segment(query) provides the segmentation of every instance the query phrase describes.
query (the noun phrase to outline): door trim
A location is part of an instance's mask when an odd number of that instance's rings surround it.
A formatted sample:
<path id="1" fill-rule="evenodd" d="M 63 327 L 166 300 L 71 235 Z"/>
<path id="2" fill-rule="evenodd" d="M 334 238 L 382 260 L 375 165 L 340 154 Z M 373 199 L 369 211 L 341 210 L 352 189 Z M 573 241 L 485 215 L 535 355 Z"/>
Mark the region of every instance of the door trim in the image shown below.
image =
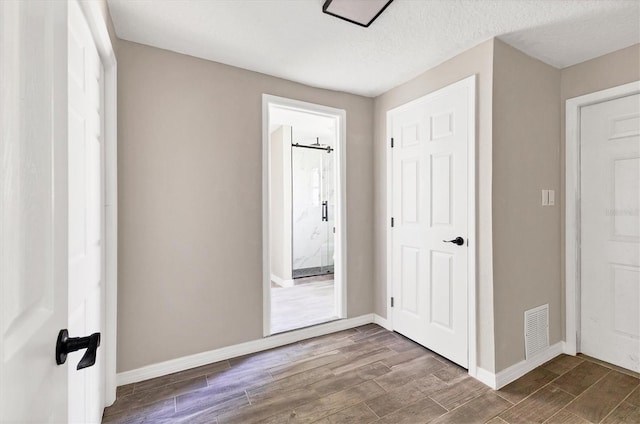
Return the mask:
<path id="1" fill-rule="evenodd" d="M 477 374 L 477 335 L 476 312 L 477 308 L 476 295 L 476 249 L 477 243 L 476 220 L 476 116 L 476 74 L 473 75 L 388 111 L 386 125 L 386 167 L 387 171 L 386 180 L 387 187 L 386 192 L 386 262 L 387 266 L 386 285 L 387 292 L 386 307 L 386 315 L 389 328 L 393 329 L 393 317 L 390 299 L 393 294 L 392 243 L 392 233 L 390 223 L 392 212 L 393 163 L 390 140 L 392 136 L 391 116 L 412 107 L 420 103 L 442 95 L 442 90 L 461 87 L 466 87 L 469 93 L 468 100 L 469 111 L 473 124 L 469 126 L 468 140 L 473 141 L 468 144 L 468 264 L 467 278 L 468 290 L 468 374 L 475 378 Z"/>
<path id="2" fill-rule="evenodd" d="M 263 93 L 262 98 L 262 207 L 263 265 L 263 337 L 271 336 L 271 322 L 270 243 L 269 230 L 270 226 L 269 205 L 270 194 L 269 189 L 269 158 L 270 154 L 269 137 L 269 105 L 295 110 L 301 110 L 335 118 L 338 120 L 338 136 L 336 142 L 335 152 L 338 165 L 336 169 L 336 218 L 335 223 L 336 229 L 334 242 L 335 250 L 335 277 L 334 281 L 336 294 L 340 296 L 340 301 L 336 303 L 337 308 L 336 313 L 339 319 L 347 318 L 347 241 L 346 192 L 346 110 L 276 96 Z"/>
<path id="3" fill-rule="evenodd" d="M 580 187 L 581 180 L 580 169 L 580 129 L 581 109 L 587 106 L 640 93 L 640 81 L 633 82 L 566 100 L 565 173 L 565 353 L 575 355 L 579 352 L 580 320 L 580 254 Z"/>
<path id="4" fill-rule="evenodd" d="M 117 385 L 116 376 L 117 308 L 117 155 L 117 63 L 115 53 L 106 24 L 107 17 L 103 15 L 99 2 L 77 1 L 84 15 L 92 35 L 104 69 L 104 163 L 105 241 L 104 251 L 105 305 L 105 324 L 102 347 L 105 351 L 105 375 L 104 406 L 110 406 L 115 402 Z"/>

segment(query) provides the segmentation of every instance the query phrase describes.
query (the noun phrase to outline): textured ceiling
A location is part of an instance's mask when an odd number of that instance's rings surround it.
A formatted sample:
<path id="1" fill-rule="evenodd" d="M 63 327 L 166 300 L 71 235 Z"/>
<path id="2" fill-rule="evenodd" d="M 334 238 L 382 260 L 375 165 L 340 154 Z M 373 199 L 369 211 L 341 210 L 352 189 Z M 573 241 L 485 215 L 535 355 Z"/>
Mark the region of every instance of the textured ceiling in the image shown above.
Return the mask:
<path id="1" fill-rule="evenodd" d="M 280 77 L 314 86 L 375 97 L 473 46 L 492 37 L 497 37 L 519 49 L 556 67 L 563 68 L 640 42 L 640 0 L 395 0 L 369 28 L 363 28 L 322 13 L 322 0 L 107 0 L 117 34 L 120 38 Z"/>

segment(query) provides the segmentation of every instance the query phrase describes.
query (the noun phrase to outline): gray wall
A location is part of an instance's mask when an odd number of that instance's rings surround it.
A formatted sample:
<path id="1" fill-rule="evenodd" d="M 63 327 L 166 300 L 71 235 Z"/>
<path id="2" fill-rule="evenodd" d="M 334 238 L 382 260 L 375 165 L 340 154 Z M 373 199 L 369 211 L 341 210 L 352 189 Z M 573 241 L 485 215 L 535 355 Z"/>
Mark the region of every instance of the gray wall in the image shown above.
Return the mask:
<path id="1" fill-rule="evenodd" d="M 492 168 L 492 132 L 491 128 L 492 92 L 493 40 L 489 40 L 451 59 L 411 80 L 375 98 L 374 121 L 375 128 L 374 161 L 375 209 L 375 289 L 374 312 L 385 318 L 388 299 L 386 288 L 386 232 L 388 224 L 386 220 L 386 180 L 387 176 L 386 163 L 387 141 L 386 132 L 386 115 L 388 111 L 409 101 L 418 98 L 477 73 L 477 144 L 476 153 L 478 161 L 476 194 L 478 199 L 477 222 L 478 239 L 477 260 L 477 281 L 478 365 L 490 371 L 494 370 L 492 246 L 491 188 Z"/>
<path id="2" fill-rule="evenodd" d="M 561 129 L 560 164 L 561 190 L 562 196 L 556 196 L 562 200 L 565 190 L 565 146 L 566 100 L 575 97 L 640 80 L 640 44 L 634 45 L 611 53 L 561 70 L 561 92 L 560 96 L 561 106 Z M 563 284 L 562 291 L 564 296 L 565 270 L 564 264 L 565 254 L 565 204 L 561 201 L 561 275 Z M 563 339 L 566 339 L 564 325 L 565 319 L 564 300 L 563 296 L 562 305 Z"/>
<path id="3" fill-rule="evenodd" d="M 373 100 L 359 96 L 313 88 L 277 78 L 159 49 L 120 40 L 118 48 L 118 108 L 119 130 L 118 155 L 119 211 L 118 373 L 154 363 L 256 339 L 262 337 L 262 138 L 261 94 L 265 93 L 346 109 L 347 138 L 348 316 L 353 317 L 373 312 L 373 123 Z"/>
<path id="4" fill-rule="evenodd" d="M 524 359 L 524 311 L 545 304 L 549 304 L 549 325 L 550 345 L 560 341 L 562 332 L 561 307 L 560 234 L 560 205 L 541 207 L 541 189 L 554 189 L 558 194 L 560 182 L 560 71 L 496 39 L 494 47 L 493 84 L 493 268 L 496 372 Z"/>

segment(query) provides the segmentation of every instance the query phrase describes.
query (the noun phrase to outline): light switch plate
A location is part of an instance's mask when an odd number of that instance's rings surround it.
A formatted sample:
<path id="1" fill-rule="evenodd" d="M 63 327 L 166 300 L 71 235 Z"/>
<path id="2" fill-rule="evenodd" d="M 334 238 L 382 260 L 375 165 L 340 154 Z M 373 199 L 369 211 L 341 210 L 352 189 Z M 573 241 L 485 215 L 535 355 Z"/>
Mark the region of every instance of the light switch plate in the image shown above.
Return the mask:
<path id="1" fill-rule="evenodd" d="M 548 206 L 549 204 L 549 195 L 548 190 L 544 190 L 544 188 L 541 192 L 542 206 Z"/>
<path id="2" fill-rule="evenodd" d="M 555 191 L 553 190 L 547 190 L 548 194 L 548 205 L 550 206 L 554 206 L 555 204 Z"/>

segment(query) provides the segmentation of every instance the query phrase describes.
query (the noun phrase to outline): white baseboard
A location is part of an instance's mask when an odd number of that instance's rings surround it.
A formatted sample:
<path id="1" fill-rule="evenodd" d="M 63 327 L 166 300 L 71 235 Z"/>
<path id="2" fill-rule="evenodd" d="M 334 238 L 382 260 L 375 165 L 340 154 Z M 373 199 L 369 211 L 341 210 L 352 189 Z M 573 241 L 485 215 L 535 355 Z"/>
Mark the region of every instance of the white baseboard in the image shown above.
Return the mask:
<path id="1" fill-rule="evenodd" d="M 295 285 L 293 279 L 283 279 L 273 274 L 271 274 L 270 279 L 271 277 L 271 281 L 282 287 L 292 287 Z"/>
<path id="2" fill-rule="evenodd" d="M 545 350 L 530 358 L 517 363 L 497 373 L 493 373 L 478 367 L 476 375 L 477 379 L 490 387 L 497 390 L 516 380 L 539 366 L 563 353 L 563 342 L 558 342 Z"/>
<path id="3" fill-rule="evenodd" d="M 472 376 L 484 384 L 492 388 L 492 389 L 496 389 L 497 384 L 496 383 L 496 374 L 479 367 L 476 368 L 476 375 Z"/>
<path id="4" fill-rule="evenodd" d="M 378 325 L 379 325 L 387 330 L 392 331 L 392 329 L 387 319 L 382 317 L 377 314 L 373 314 L 374 320 L 373 322 Z"/>
<path id="5" fill-rule="evenodd" d="M 133 383 L 169 374 L 212 363 L 273 348 L 297 342 L 303 340 L 344 330 L 375 322 L 374 314 L 367 314 L 358 317 L 333 321 L 328 323 L 276 335 L 200 353 L 158 363 L 132 370 L 118 373 L 116 377 L 117 386 Z"/>

